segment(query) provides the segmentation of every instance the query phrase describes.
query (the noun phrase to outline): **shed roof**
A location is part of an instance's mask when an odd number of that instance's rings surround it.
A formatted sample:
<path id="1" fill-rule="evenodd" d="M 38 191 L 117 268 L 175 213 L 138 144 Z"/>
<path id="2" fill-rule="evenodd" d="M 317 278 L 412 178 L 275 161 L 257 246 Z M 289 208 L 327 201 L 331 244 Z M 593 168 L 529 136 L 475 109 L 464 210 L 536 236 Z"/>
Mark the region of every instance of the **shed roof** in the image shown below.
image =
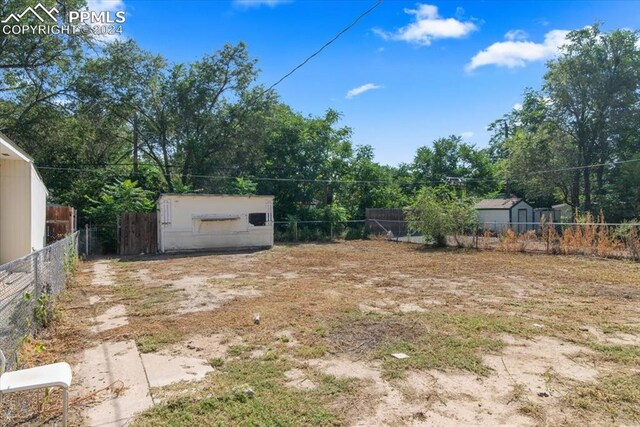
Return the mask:
<path id="1" fill-rule="evenodd" d="M 0 152 L 3 155 L 1 156 L 15 159 L 19 159 L 24 161 L 32 163 L 33 159 L 27 154 L 10 139 L 2 133 L 0 133 Z"/>
<path id="2" fill-rule="evenodd" d="M 515 205 L 524 199 L 518 198 L 511 198 L 509 199 L 488 199 L 482 200 L 475 205 L 475 209 L 503 209 L 507 210 L 512 208 Z"/>
<path id="3" fill-rule="evenodd" d="M 159 197 L 193 197 L 216 198 L 234 198 L 238 199 L 243 198 L 263 198 L 272 199 L 275 197 L 272 195 L 256 195 L 250 194 L 244 195 L 222 194 L 193 193 L 162 193 Z"/>

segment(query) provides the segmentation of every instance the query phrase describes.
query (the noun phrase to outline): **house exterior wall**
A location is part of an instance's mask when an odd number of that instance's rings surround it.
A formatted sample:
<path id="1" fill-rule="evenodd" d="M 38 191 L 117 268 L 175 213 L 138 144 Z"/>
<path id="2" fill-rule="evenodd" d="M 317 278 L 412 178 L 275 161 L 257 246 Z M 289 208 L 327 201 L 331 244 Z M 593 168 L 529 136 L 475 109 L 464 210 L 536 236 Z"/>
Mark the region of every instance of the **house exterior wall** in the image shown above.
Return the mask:
<path id="1" fill-rule="evenodd" d="M 478 222 L 481 229 L 493 231 L 503 231 L 507 226 L 510 220 L 509 213 L 509 209 L 477 209 L 478 217 Z"/>
<path id="2" fill-rule="evenodd" d="M 213 195 L 161 195 L 158 201 L 158 219 L 159 247 L 161 252 L 169 252 L 218 249 L 260 248 L 273 246 L 273 196 L 235 196 Z M 257 226 L 249 223 L 249 213 L 264 213 L 266 221 L 265 226 Z"/>
<path id="3" fill-rule="evenodd" d="M 30 208 L 31 186 L 31 164 L 22 160 L 13 159 L 9 160 L 0 160 L 0 265 L 31 253 L 31 221 Z"/>
<path id="4" fill-rule="evenodd" d="M 30 200 L 31 219 L 30 246 L 32 250 L 38 250 L 46 246 L 46 217 L 47 195 L 47 190 L 44 184 L 41 180 L 33 164 L 30 164 L 30 185 L 31 189 Z"/>

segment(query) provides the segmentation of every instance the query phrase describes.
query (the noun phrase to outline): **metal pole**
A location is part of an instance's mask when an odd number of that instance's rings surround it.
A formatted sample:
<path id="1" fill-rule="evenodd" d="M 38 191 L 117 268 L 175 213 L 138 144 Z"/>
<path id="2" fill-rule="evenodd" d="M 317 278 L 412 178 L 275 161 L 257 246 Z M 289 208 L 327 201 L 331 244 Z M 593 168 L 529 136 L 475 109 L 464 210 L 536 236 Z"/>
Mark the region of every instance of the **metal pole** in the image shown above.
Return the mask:
<path id="1" fill-rule="evenodd" d="M 85 224 L 85 256 L 89 257 L 89 225 L 87 224 Z"/>
<path id="2" fill-rule="evenodd" d="M 34 285 L 35 289 L 34 289 L 35 297 L 36 301 L 39 298 L 40 294 L 39 279 L 38 266 L 39 256 L 39 252 L 35 252 L 34 257 Z"/>
<path id="3" fill-rule="evenodd" d="M 296 220 L 294 223 L 294 241 L 298 242 L 298 224 Z"/>

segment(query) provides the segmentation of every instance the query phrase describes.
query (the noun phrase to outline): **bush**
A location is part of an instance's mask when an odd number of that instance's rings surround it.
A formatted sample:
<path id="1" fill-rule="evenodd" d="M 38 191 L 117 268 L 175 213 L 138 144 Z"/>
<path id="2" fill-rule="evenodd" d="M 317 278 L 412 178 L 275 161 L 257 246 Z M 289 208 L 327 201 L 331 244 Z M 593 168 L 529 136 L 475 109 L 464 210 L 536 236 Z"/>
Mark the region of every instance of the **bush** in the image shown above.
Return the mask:
<path id="1" fill-rule="evenodd" d="M 477 214 L 473 206 L 472 200 L 464 195 L 459 195 L 451 189 L 442 187 L 438 188 L 425 188 L 420 191 L 415 202 L 406 212 L 410 231 L 419 233 L 439 246 L 447 246 L 447 236 L 453 235 L 458 245 L 462 245 L 458 237 L 472 231 L 477 226 Z"/>

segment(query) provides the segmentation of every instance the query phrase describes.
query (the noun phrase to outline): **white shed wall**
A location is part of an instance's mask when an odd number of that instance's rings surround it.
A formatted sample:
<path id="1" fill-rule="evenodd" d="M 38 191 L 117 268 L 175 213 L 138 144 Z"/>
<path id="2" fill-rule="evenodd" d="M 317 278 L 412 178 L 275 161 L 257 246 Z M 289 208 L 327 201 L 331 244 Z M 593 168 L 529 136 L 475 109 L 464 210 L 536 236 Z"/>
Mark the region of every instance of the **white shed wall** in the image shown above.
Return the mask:
<path id="1" fill-rule="evenodd" d="M 493 231 L 501 231 L 506 228 L 509 221 L 509 209 L 503 209 L 495 210 L 477 210 L 478 216 L 478 222 L 481 228 Z"/>
<path id="2" fill-rule="evenodd" d="M 511 210 L 511 221 L 514 226 L 514 231 L 521 232 L 535 229 L 532 224 L 525 224 L 519 225 L 520 221 L 519 222 L 518 211 L 524 209 L 526 212 L 526 219 L 522 222 L 526 223 L 530 223 L 534 222 L 533 213 L 533 209 L 527 202 L 521 201 L 513 206 Z"/>
<path id="3" fill-rule="evenodd" d="M 21 160 L 0 160 L 0 264 L 25 256 L 31 252 L 31 221 L 30 208 L 31 186 L 31 164 Z"/>
<path id="4" fill-rule="evenodd" d="M 158 201 L 159 235 L 159 249 L 163 252 L 217 249 L 232 249 L 266 247 L 273 247 L 273 197 L 259 196 L 184 195 L 162 195 Z M 265 213 L 267 221 L 265 226 L 255 226 L 249 223 L 249 213 Z M 216 218 L 223 220 L 205 220 Z"/>
<path id="5" fill-rule="evenodd" d="M 30 201 L 31 217 L 31 249 L 38 250 L 46 246 L 46 222 L 47 190 L 39 175 L 36 171 L 34 166 L 30 163 L 30 171 L 31 193 Z"/>

